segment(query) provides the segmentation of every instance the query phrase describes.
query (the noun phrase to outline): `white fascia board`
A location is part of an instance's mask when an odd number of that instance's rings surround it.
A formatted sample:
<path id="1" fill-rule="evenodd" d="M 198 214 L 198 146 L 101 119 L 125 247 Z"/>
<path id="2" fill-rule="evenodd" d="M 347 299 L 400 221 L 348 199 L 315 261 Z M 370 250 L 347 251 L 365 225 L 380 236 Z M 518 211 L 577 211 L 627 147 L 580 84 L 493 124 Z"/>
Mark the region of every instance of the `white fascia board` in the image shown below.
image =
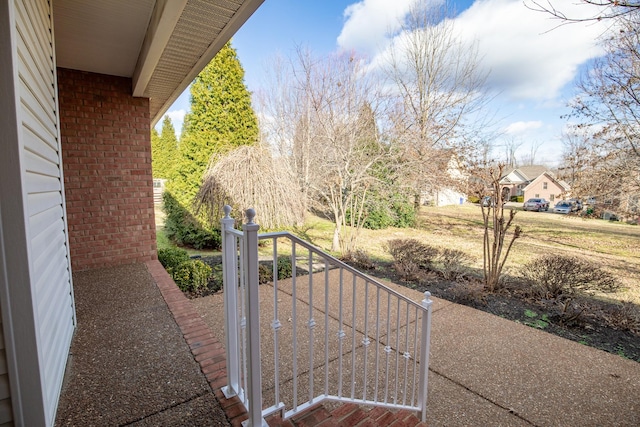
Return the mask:
<path id="1" fill-rule="evenodd" d="M 156 4 L 149 23 L 133 76 L 133 97 L 143 97 L 148 84 L 179 19 L 187 3 L 187 0 L 159 0 Z"/>
<path id="2" fill-rule="evenodd" d="M 177 87 L 159 110 L 155 116 L 150 119 L 152 128 L 160 119 L 174 102 L 205 67 L 238 30 L 252 15 L 265 0 L 246 0 L 239 9 L 233 16 L 222 31 L 196 63 L 190 72 Z"/>

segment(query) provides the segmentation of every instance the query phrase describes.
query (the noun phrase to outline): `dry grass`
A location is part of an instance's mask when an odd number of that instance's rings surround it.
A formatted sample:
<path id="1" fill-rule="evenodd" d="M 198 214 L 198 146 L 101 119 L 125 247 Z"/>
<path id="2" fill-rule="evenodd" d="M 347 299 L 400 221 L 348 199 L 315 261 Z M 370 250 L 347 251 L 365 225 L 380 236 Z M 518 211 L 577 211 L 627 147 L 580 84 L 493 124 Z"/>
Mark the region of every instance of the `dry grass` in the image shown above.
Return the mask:
<path id="1" fill-rule="evenodd" d="M 542 255 L 549 254 L 573 255 L 590 260 L 613 274 L 619 279 L 624 289 L 607 297 L 622 301 L 628 300 L 640 305 L 640 227 L 622 223 L 555 214 L 522 211 L 517 214 L 515 222 L 523 228 L 525 234 L 515 244 L 505 268 L 505 274 L 519 275 L 520 268 L 526 263 Z M 415 238 L 432 245 L 444 248 L 461 250 L 476 259 L 475 268 L 482 269 L 482 218 L 479 207 L 475 205 L 442 207 L 426 207 L 422 209 L 416 229 L 363 230 L 359 246 L 374 259 L 392 260 L 385 247 L 388 240 L 399 238 Z M 310 217 L 304 230 L 298 230 L 297 234 L 324 249 L 331 247 L 332 226 L 329 222 L 315 217 Z"/>
<path id="2" fill-rule="evenodd" d="M 514 222 L 523 228 L 524 234 L 515 244 L 504 271 L 509 275 L 519 275 L 520 268 L 529 261 L 546 254 L 574 255 L 592 261 L 618 278 L 623 286 L 622 290 L 614 294 L 606 294 L 608 298 L 640 304 L 640 227 L 618 222 L 614 222 L 548 213 L 528 212 L 520 211 Z M 463 251 L 476 260 L 472 267 L 477 268 L 480 275 L 482 267 L 482 218 L 479 206 L 467 204 L 462 206 L 434 207 L 422 207 L 417 228 L 408 229 L 362 230 L 359 247 L 373 259 L 391 261 L 391 257 L 386 248 L 386 241 L 399 238 L 415 238 L 434 246 Z M 293 233 L 326 251 L 331 247 L 333 226 L 329 221 L 309 215 L 304 227 L 293 229 Z M 156 208 L 156 225 L 161 229 L 163 222 L 162 211 Z M 268 253 L 272 248 L 266 247 L 261 251 Z M 206 255 L 203 251 L 189 251 Z M 279 247 L 281 251 L 287 248 Z"/>

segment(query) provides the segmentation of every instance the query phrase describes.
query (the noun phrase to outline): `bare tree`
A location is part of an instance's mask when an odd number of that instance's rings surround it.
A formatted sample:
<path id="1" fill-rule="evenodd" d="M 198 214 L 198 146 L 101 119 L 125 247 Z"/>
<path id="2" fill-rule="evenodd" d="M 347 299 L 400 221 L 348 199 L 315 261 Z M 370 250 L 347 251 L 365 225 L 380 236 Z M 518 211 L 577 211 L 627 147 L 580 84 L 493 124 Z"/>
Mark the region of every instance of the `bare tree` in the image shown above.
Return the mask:
<path id="1" fill-rule="evenodd" d="M 560 6 L 555 6 L 561 2 L 546 0 L 547 1 L 529 0 L 524 2 L 525 6 L 532 10 L 549 14 L 555 19 L 559 20 L 561 25 L 568 23 L 598 21 L 605 19 L 614 19 L 637 14 L 640 10 L 640 1 L 636 0 L 580 0 L 581 4 L 586 5 L 595 6 L 592 14 L 583 17 L 574 15 L 566 11 L 566 2 Z"/>
<path id="2" fill-rule="evenodd" d="M 265 132 L 282 158 L 286 160 L 297 181 L 305 207 L 324 214 L 334 222 L 334 232 L 331 250 L 346 253 L 354 250 L 359 231 L 366 217 L 365 205 L 371 191 L 378 183 L 375 167 L 392 152 L 381 140 L 377 127 L 380 109 L 386 99 L 380 88 L 379 81 L 366 71 L 364 62 L 352 54 L 337 54 L 321 57 L 314 56 L 309 50 L 298 47 L 294 58 L 286 64 L 278 64 L 276 81 L 261 104 L 263 109 Z"/>
<path id="3" fill-rule="evenodd" d="M 523 145 L 523 141 L 514 137 L 510 137 L 505 139 L 504 145 L 505 155 L 505 166 L 513 168 L 518 167 L 517 162 L 516 153 L 519 148 Z"/>
<path id="4" fill-rule="evenodd" d="M 538 141 L 530 142 L 529 148 L 529 152 L 521 157 L 520 163 L 523 165 L 535 165 L 536 163 L 537 153 L 539 149 L 542 145 L 542 142 Z"/>
<path id="5" fill-rule="evenodd" d="M 393 124 L 393 138 L 399 145 L 402 156 L 402 166 L 407 182 L 419 196 L 420 191 L 430 188 L 436 190 L 444 184 L 442 167 L 447 165 L 453 152 L 464 163 L 466 152 L 475 147 L 464 143 L 474 139 L 466 137 L 470 130 L 471 117 L 488 102 L 488 97 L 482 89 L 487 76 L 480 71 L 477 46 L 464 44 L 456 34 L 453 20 L 449 19 L 449 10 L 447 4 L 435 6 L 432 2 L 421 0 L 414 4 L 388 49 L 388 60 L 384 67 L 384 71 L 393 84 L 397 98 L 394 112 L 390 117 Z"/>
<path id="6" fill-rule="evenodd" d="M 587 158 L 573 159 L 573 167 L 579 169 L 589 168 L 589 175 L 582 174 L 576 187 L 595 192 L 591 196 L 619 199 L 620 203 L 617 209 L 621 212 L 637 210 L 636 201 L 629 205 L 628 198 L 640 195 L 640 102 L 640 15 L 628 15 L 618 19 L 618 30 L 605 41 L 606 55 L 594 61 L 593 66 L 583 77 L 578 87 L 580 94 L 569 103 L 573 113 L 570 117 L 581 121 L 575 127 L 574 132 L 579 135 L 583 135 L 584 143 L 588 143 L 590 154 Z M 575 164 L 579 161 L 587 164 Z"/>
<path id="7" fill-rule="evenodd" d="M 506 201 L 504 197 L 505 195 L 501 189 L 500 180 L 504 170 L 504 163 L 479 171 L 478 175 L 483 183 L 488 183 L 488 186 L 480 186 L 478 195 L 481 199 L 490 192 L 491 202 L 485 204 L 481 202 L 484 229 L 483 240 L 483 267 L 485 287 L 488 291 L 492 292 L 502 287 L 501 274 L 515 241 L 523 234 L 520 226 L 516 226 L 510 235 L 510 231 L 516 214 L 516 210 L 510 209 L 507 219 L 505 218 L 504 205 Z"/>

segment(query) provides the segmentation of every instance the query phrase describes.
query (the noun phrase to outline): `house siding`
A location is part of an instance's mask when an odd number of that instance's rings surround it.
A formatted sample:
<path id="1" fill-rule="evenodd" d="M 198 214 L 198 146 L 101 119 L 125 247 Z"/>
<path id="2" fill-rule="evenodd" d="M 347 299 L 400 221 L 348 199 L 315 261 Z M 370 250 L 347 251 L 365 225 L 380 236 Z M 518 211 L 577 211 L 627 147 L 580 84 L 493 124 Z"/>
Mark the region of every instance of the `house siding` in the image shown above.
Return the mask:
<path id="1" fill-rule="evenodd" d="M 0 26 L 10 31 L 3 32 L 1 39 L 2 85 L 0 107 L 3 117 L 3 153 L 1 162 L 0 260 L 3 276 L 0 282 L 0 296 L 2 304 L 2 334 L 0 347 L 0 425 L 53 425 L 75 323 L 75 314 L 68 246 L 59 131 L 56 75 L 51 2 L 46 0 L 15 0 L 0 4 Z"/>
<path id="2" fill-rule="evenodd" d="M 156 245 L 151 156 L 149 101 L 145 98 L 134 98 L 131 94 L 131 79 L 58 68 L 58 77 L 61 117 L 61 130 L 71 258 L 73 268 L 80 270 L 156 259 Z"/>
<path id="3" fill-rule="evenodd" d="M 550 202 L 550 206 L 553 206 L 559 200 L 561 200 L 561 195 L 565 190 L 561 187 L 556 184 L 553 180 L 548 178 L 546 179 L 540 179 L 533 182 L 526 188 L 524 196 L 525 201 L 531 198 L 538 197 L 543 198 Z M 547 187 L 545 190 L 544 185 L 545 181 L 547 183 Z"/>

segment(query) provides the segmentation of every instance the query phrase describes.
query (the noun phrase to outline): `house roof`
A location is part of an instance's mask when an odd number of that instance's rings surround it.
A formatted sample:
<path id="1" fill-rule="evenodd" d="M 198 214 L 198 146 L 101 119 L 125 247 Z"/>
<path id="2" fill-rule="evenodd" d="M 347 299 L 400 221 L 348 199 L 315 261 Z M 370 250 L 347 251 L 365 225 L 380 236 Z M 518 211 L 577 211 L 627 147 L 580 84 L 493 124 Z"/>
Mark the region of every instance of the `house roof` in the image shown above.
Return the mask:
<path id="1" fill-rule="evenodd" d="M 512 168 L 506 171 L 501 179 L 501 183 L 527 183 L 532 181 L 542 174 L 548 170 L 545 166 L 539 165 L 529 165 L 516 168 Z"/>
<path id="2" fill-rule="evenodd" d="M 528 184 L 522 191 L 527 191 L 531 187 L 535 185 L 538 181 L 542 179 L 547 178 L 552 182 L 556 184 L 561 190 L 567 192 L 571 190 L 571 186 L 564 181 L 556 178 L 553 173 L 547 171 L 541 174 Z"/>
<path id="3" fill-rule="evenodd" d="M 105 0 L 95 1 L 73 0 L 56 0 L 53 4 L 55 31 L 56 61 L 59 67 L 132 78 L 132 92 L 134 96 L 149 98 L 152 123 L 156 123 L 175 100 L 231 37 L 265 0 Z"/>

